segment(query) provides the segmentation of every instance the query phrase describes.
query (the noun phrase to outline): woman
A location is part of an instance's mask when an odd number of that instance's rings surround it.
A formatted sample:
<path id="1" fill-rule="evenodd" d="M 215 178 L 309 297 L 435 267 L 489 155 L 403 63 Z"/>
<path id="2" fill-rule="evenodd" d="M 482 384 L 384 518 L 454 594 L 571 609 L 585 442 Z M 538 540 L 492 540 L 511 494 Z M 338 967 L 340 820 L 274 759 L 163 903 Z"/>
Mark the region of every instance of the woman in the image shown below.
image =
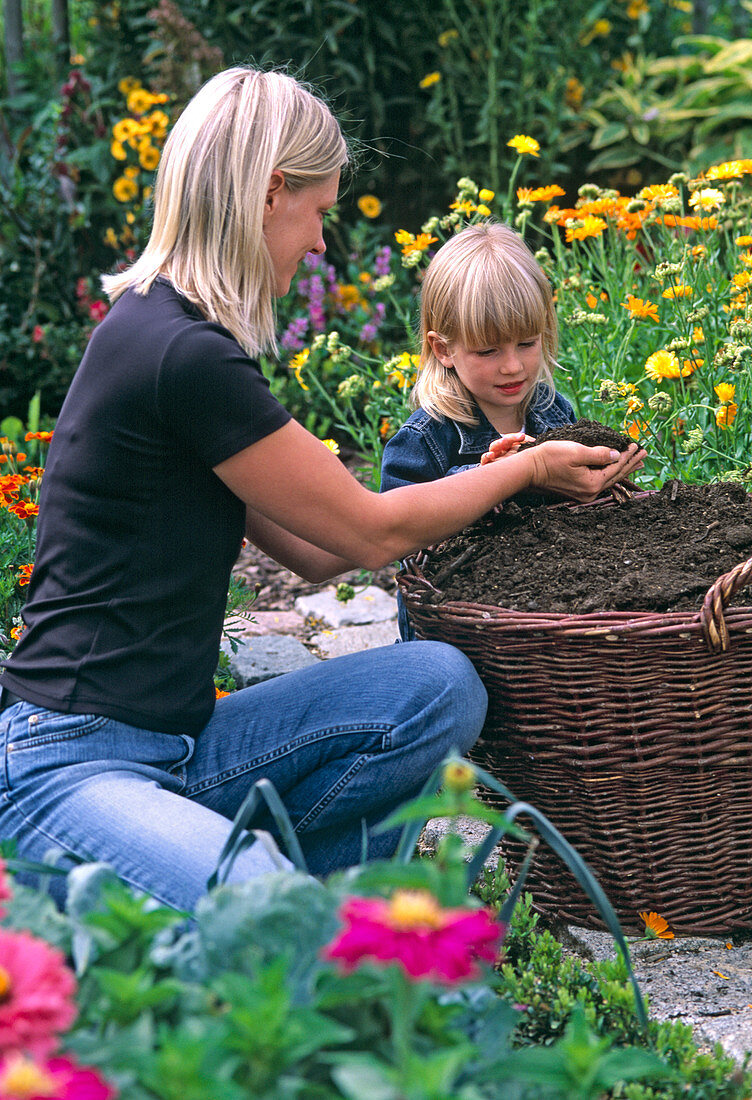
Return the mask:
<path id="1" fill-rule="evenodd" d="M 104 281 L 114 307 L 93 335 L 58 419 L 41 491 L 37 556 L 24 615 L 27 627 L 2 675 L 0 836 L 16 838 L 18 855 L 40 859 L 53 847 L 70 858 L 108 861 L 123 879 L 172 906 L 190 910 L 204 891 L 246 793 L 261 776 L 270 779 L 285 802 L 312 872 L 320 875 L 358 860 L 363 824 L 369 829 L 416 791 L 451 748 L 465 753 L 481 732 L 486 695 L 467 658 L 441 642 L 391 646 L 327 662 L 232 694 L 215 705 L 213 682 L 229 577 L 244 535 L 274 559 L 315 583 L 359 566 L 375 569 L 460 529 L 506 496 L 533 484 L 587 500 L 632 470 L 640 457 L 553 443 L 436 484 L 373 494 L 360 485 L 322 443 L 296 423 L 271 394 L 254 356 L 274 345 L 273 298 L 286 293 L 298 265 L 308 252 L 323 253 L 322 217 L 335 201 L 347 150 L 338 125 L 323 103 L 286 75 L 235 67 L 210 80 L 185 109 L 167 141 L 157 180 L 153 230 L 146 250 L 131 268 Z M 259 840 L 238 856 L 230 878 L 242 880 L 278 866 Z M 370 835 L 370 855 L 383 857 L 395 849 L 395 834 Z"/>

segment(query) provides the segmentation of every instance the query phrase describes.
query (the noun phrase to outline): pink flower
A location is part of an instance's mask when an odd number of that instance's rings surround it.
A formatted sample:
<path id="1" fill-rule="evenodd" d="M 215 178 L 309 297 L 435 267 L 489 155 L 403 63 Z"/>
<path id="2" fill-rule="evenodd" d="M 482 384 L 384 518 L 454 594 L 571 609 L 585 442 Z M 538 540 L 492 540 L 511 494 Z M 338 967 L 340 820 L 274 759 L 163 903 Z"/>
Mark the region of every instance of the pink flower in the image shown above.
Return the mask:
<path id="1" fill-rule="evenodd" d="M 43 327 L 37 324 L 33 327 L 31 336 L 33 343 L 39 343 L 43 341 L 44 337 L 44 331 Z"/>
<path id="2" fill-rule="evenodd" d="M 480 975 L 477 959 L 493 964 L 505 929 L 487 909 L 442 909 L 434 897 L 424 891 L 398 890 L 391 899 L 351 897 L 344 902 L 338 914 L 346 926 L 324 952 L 324 957 L 338 962 L 344 971 L 351 971 L 363 960 L 370 959 L 386 964 L 396 961 L 411 978 L 426 978 L 451 985 Z"/>
<path id="3" fill-rule="evenodd" d="M 78 1066 L 72 1059 L 65 1057 L 56 1057 L 44 1062 L 38 1063 L 18 1052 L 12 1052 L 0 1062 L 0 1097 L 4 1100 L 111 1100 L 117 1093 L 91 1068 Z"/>
<path id="4" fill-rule="evenodd" d="M 0 857 L 0 918 L 6 915 L 6 909 L 2 906 L 2 902 L 10 900 L 13 895 L 9 879 L 6 870 L 6 862 Z"/>
<path id="5" fill-rule="evenodd" d="M 106 315 L 108 311 L 108 307 L 103 301 L 98 299 L 89 303 L 88 307 L 90 317 L 97 322 L 101 321 Z"/>
<path id="6" fill-rule="evenodd" d="M 0 929 L 0 1053 L 20 1048 L 41 1057 L 57 1046 L 56 1034 L 67 1029 L 77 1015 L 73 998 L 76 987 L 74 975 L 65 964 L 62 953 L 29 933 Z"/>

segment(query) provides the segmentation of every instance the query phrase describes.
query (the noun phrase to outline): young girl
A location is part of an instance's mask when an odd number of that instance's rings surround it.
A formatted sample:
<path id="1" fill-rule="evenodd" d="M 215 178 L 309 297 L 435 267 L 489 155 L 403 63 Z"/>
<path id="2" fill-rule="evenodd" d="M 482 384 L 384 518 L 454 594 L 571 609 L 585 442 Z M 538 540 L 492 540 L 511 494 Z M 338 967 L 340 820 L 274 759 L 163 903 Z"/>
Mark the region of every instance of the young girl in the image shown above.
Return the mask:
<path id="1" fill-rule="evenodd" d="M 488 699 L 468 658 L 443 642 L 390 646 L 327 661 L 231 694 L 216 705 L 213 683 L 230 574 L 245 534 L 261 550 L 314 583 L 358 567 L 377 568 L 461 529 L 512 493 L 537 486 L 587 500 L 631 471 L 637 457 L 566 443 L 547 444 L 432 485 L 412 485 L 381 496 L 367 491 L 320 441 L 305 430 L 272 396 L 256 357 L 274 345 L 274 296 L 285 295 L 304 255 L 324 252 L 323 215 L 335 203 L 348 152 L 339 127 L 324 103 L 287 75 L 238 67 L 216 75 L 197 93 L 171 131 L 158 171 L 153 229 L 146 249 L 131 268 L 106 280 L 113 307 L 93 334 L 58 419 L 41 490 L 37 554 L 24 615 L 26 628 L 0 679 L 0 837 L 15 840 L 19 856 L 42 861 L 52 848 L 66 860 L 106 860 L 128 883 L 179 909 L 192 909 L 217 864 L 239 809 L 258 778 L 268 778 L 282 797 L 312 873 L 321 875 L 359 860 L 362 834 L 417 792 L 451 749 L 467 752 L 482 729 Z M 235 861 L 230 878 L 245 880 L 279 865 L 257 839 Z M 398 842 L 395 831 L 370 835 L 370 855 L 388 856 Z M 272 830 L 270 815 L 260 815 L 253 829 Z"/>
<path id="2" fill-rule="evenodd" d="M 549 281 L 521 237 L 504 224 L 488 223 L 469 226 L 447 241 L 431 260 L 422 283 L 420 313 L 421 352 L 419 374 L 411 398 L 416 410 L 384 447 L 381 491 L 409 484 L 432 481 L 515 452 L 524 439 L 575 420 L 571 404 L 554 390 L 552 373 L 556 366 L 557 320 Z"/>
<path id="3" fill-rule="evenodd" d="M 422 345 L 418 378 L 411 397 L 416 411 L 387 443 L 383 454 L 381 492 L 410 484 L 429 482 L 514 454 L 522 442 L 546 430 L 575 421 L 572 405 L 554 390 L 552 374 L 557 362 L 557 320 L 550 286 L 546 276 L 521 237 L 504 224 L 486 223 L 465 228 L 440 247 L 428 266 L 421 289 L 420 328 Z M 414 636 L 404 606 L 399 600 L 399 627 L 404 641 Z"/>

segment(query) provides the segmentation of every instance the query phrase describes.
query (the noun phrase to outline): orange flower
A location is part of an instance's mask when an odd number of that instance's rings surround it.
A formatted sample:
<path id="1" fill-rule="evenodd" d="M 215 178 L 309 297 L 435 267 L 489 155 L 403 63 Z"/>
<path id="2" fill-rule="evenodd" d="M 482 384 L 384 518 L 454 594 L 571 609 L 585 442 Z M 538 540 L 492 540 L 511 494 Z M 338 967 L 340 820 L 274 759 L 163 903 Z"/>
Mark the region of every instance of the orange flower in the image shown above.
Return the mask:
<path id="1" fill-rule="evenodd" d="M 215 686 L 215 699 L 219 699 L 227 696 L 231 693 L 220 689 Z"/>
<path id="2" fill-rule="evenodd" d="M 19 567 L 18 578 L 18 584 L 22 587 L 29 584 L 31 578 L 31 574 L 33 570 L 33 564 L 27 564 Z"/>
<path id="3" fill-rule="evenodd" d="M 716 409 L 715 416 L 717 426 L 724 430 L 731 426 L 737 414 L 738 406 L 734 403 Z"/>
<path id="4" fill-rule="evenodd" d="M 643 300 L 628 293 L 626 302 L 620 304 L 627 309 L 633 319 L 651 319 L 658 322 L 658 305 L 647 300 Z"/>
<path id="5" fill-rule="evenodd" d="M 658 938 L 669 939 L 674 938 L 674 933 L 669 930 L 668 922 L 656 912 L 640 912 L 639 916 L 645 922 L 646 928 L 646 939 Z"/>

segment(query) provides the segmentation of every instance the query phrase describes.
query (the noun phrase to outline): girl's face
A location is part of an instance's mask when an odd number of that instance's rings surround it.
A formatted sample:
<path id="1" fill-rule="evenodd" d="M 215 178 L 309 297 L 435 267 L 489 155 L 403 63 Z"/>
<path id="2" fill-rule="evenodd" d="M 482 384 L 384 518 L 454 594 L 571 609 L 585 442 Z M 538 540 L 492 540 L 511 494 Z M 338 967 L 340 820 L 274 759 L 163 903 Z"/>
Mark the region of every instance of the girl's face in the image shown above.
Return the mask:
<path id="1" fill-rule="evenodd" d="M 272 172 L 264 209 L 263 232 L 272 263 L 275 277 L 275 297 L 286 295 L 299 264 L 308 253 L 321 254 L 326 250 L 323 235 L 323 216 L 337 201 L 340 173 L 335 173 L 323 181 L 293 192 L 287 188 L 282 171 Z"/>
<path id="2" fill-rule="evenodd" d="M 518 431 L 524 427 L 520 406 L 535 385 L 541 368 L 542 346 L 541 333 L 523 341 L 476 348 L 468 348 L 458 344 L 447 345 L 436 333 L 429 333 L 428 338 L 439 361 L 449 369 L 454 369 L 459 379 L 470 393 L 493 426 L 502 433 Z"/>

